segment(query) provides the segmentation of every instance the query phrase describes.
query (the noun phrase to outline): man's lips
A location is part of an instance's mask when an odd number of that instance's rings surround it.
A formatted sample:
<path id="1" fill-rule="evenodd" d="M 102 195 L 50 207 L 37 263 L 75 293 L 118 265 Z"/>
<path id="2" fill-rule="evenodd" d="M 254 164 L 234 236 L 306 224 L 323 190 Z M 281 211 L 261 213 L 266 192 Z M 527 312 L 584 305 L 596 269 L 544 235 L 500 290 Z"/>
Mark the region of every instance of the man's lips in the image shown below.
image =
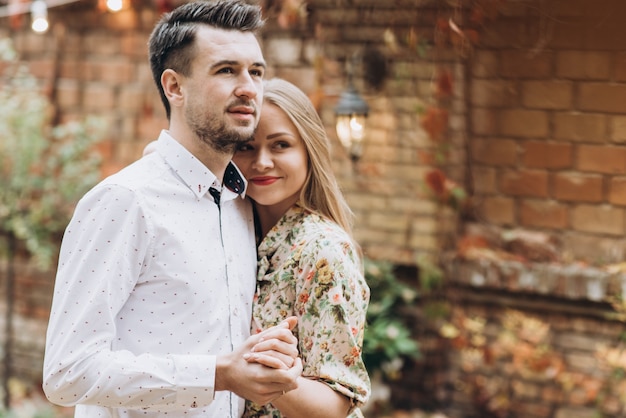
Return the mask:
<path id="1" fill-rule="evenodd" d="M 229 108 L 228 107 L 228 112 L 232 113 L 249 114 L 255 114 L 255 108 L 251 106 L 237 105 L 239 106 L 233 106 Z"/>
<path id="2" fill-rule="evenodd" d="M 279 178 L 280 177 L 268 176 L 258 176 L 260 177 L 256 177 L 249 179 L 249 183 L 250 182 L 256 185 L 263 186 L 269 185 L 275 183 Z"/>
<path id="3" fill-rule="evenodd" d="M 253 119 L 256 112 L 254 107 L 250 106 L 239 105 L 237 106 L 233 106 L 228 109 L 228 113 L 237 119 L 248 120 Z"/>

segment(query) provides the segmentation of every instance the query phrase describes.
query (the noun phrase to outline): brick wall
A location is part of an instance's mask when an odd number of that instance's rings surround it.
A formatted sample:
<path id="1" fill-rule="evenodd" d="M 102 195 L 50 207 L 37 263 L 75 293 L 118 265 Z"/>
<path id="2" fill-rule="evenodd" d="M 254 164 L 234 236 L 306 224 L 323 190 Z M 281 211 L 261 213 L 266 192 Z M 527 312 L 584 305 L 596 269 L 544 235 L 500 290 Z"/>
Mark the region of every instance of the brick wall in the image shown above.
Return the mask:
<path id="1" fill-rule="evenodd" d="M 439 1 L 309 0 L 308 19 L 283 29 L 271 17 L 261 37 L 271 75 L 282 76 L 301 86 L 315 100 L 333 142 L 335 170 L 356 216 L 356 235 L 367 256 L 392 261 L 404 267 L 404 279 L 415 280 L 415 259 L 422 254 L 437 254 L 457 228 L 455 214 L 432 202 L 421 179 L 433 162 L 434 146 L 420 125 L 420 112 L 432 102 L 434 64 L 446 66 L 454 76 L 455 91 L 450 103 L 451 116 L 446 138 L 452 144 L 447 172 L 474 192 L 476 209 L 470 222 L 502 228 L 520 227 L 558 235 L 569 258 L 615 262 L 623 258 L 626 196 L 626 93 L 626 54 L 621 51 L 626 7 L 620 0 L 538 0 L 506 1 L 499 17 L 481 30 L 480 44 L 465 58 L 443 49 L 422 54 L 405 41 L 415 34 L 431 43 Z M 137 8 L 114 15 L 97 11 L 95 0 L 87 0 L 50 10 L 50 21 L 65 24 L 40 37 L 26 28 L 12 29 L 0 18 L 0 36 L 11 36 L 25 62 L 54 96 L 62 120 L 92 112 L 108 119 L 110 130 L 102 150 L 107 159 L 103 175 L 115 171 L 138 157 L 145 143 L 155 138 L 166 123 L 159 97 L 154 87 L 146 58 L 146 40 L 158 14 L 149 3 L 135 2 Z M 589 347 L 597 329 L 609 327 L 604 339 L 613 340 L 620 325 L 606 321 L 596 312 L 608 312 L 606 301 L 593 299 L 598 287 L 577 285 L 579 279 L 563 276 L 570 287 L 548 287 L 557 276 L 540 276 L 533 288 L 522 288 L 495 264 L 482 283 L 470 268 L 460 269 L 448 269 L 455 303 L 468 315 L 483 315 L 497 326 L 506 306 L 515 307 L 557 324 L 563 334 L 580 336 L 558 346 L 572 359 L 588 361 L 594 355 Z M 469 409 L 469 400 L 456 391 L 459 368 L 457 352 L 445 358 L 441 339 L 427 326 L 425 313 L 416 308 L 416 329 L 424 335 L 425 362 L 411 365 L 393 395 L 398 404 L 408 407 L 426 403 L 435 408 L 455 399 Z M 370 74 L 363 60 L 356 68 L 355 83 L 371 108 L 363 157 L 353 165 L 335 137 L 333 108 L 346 82 L 345 62 L 352 56 L 371 57 L 374 50 L 383 54 L 389 73 L 379 88 L 368 82 Z M 20 372 L 36 381 L 40 368 L 45 316 L 50 297 L 52 274 L 36 275 L 23 265 L 18 286 L 21 291 L 18 314 Z M 569 399 L 549 399 L 549 388 L 520 391 L 521 399 L 532 399 L 538 409 L 525 416 L 565 416 L 570 400 L 584 412 L 589 405 Z M 581 291 L 572 299 L 563 289 Z M 613 286 L 601 289 L 615 291 L 615 279 L 605 281 Z"/>
<path id="2" fill-rule="evenodd" d="M 434 67 L 431 57 L 422 56 L 406 44 L 405 39 L 413 31 L 428 41 L 432 38 L 436 10 L 427 1 L 399 2 L 354 1 L 349 4 L 332 0 L 308 1 L 308 20 L 285 30 L 272 21 L 264 32 L 264 48 L 267 60 L 273 68 L 273 75 L 284 77 L 300 86 L 319 103 L 318 107 L 333 143 L 335 169 L 348 200 L 357 217 L 355 233 L 367 256 L 413 266 L 419 254 L 436 252 L 440 246 L 443 232 L 453 227 L 453 216 L 437 207 L 430 199 L 422 181 L 434 154 L 434 146 L 420 125 L 421 112 L 432 102 L 432 82 Z M 338 141 L 334 129 L 335 118 L 333 109 L 342 90 L 346 88 L 346 63 L 356 56 L 354 83 L 370 107 L 363 155 L 358 162 L 352 163 Z M 451 119 L 456 122 L 449 130 L 451 142 L 456 149 L 450 168 L 456 179 L 462 180 L 458 166 L 464 161 L 463 145 L 464 119 L 461 97 L 456 97 Z M 367 81 L 374 69 L 367 65 L 368 58 L 380 54 L 388 67 L 388 73 L 381 86 L 376 87 Z M 455 74 L 457 85 L 463 90 L 463 69 L 452 56 L 447 64 Z M 393 49 L 389 42 L 389 33 L 395 34 L 397 47 Z"/>
<path id="3" fill-rule="evenodd" d="M 470 125 L 470 164 L 478 208 L 477 221 L 509 228 L 519 227 L 547 232 L 562 239 L 564 254 L 593 263 L 617 262 L 624 258 L 624 175 L 626 168 L 626 149 L 624 142 L 624 119 L 626 111 L 623 44 L 620 40 L 625 34 L 621 23 L 626 15 L 626 4 L 617 0 L 603 0 L 599 2 L 570 1 L 510 2 L 503 10 L 503 14 L 484 29 L 480 45 L 469 61 L 470 79 L 468 94 Z"/>

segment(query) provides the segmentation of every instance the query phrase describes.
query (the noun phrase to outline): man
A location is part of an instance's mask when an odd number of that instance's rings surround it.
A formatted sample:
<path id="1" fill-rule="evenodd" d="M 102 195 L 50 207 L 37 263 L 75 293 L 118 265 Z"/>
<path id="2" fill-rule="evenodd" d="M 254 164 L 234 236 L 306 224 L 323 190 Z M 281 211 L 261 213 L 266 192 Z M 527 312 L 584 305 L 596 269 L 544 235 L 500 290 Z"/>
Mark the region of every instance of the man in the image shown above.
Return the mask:
<path id="1" fill-rule="evenodd" d="M 151 67 L 169 119 L 169 129 L 162 132 L 151 153 L 97 185 L 81 199 L 63 239 L 48 332 L 44 363 L 43 390 L 53 403 L 76 407 L 75 417 L 240 417 L 246 398 L 265 404 L 297 386 L 296 381 L 302 370 L 290 324 L 284 324 L 254 336 L 249 336 L 251 309 L 255 286 L 256 261 L 252 211 L 244 197 L 246 182 L 230 160 L 237 145 L 249 140 L 259 119 L 265 63 L 255 33 L 262 24 L 260 9 L 237 0 L 187 3 L 162 18 L 151 35 L 149 46 Z M 256 356 L 267 350 L 287 365 L 275 369 L 244 360 L 252 350 Z"/>

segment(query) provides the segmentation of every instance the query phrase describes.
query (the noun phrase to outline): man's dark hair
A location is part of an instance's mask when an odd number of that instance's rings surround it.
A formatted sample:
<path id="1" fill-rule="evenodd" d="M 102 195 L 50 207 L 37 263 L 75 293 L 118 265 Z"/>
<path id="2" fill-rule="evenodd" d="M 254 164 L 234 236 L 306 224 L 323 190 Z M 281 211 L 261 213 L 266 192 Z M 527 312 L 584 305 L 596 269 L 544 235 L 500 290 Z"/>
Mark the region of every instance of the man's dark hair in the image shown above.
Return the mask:
<path id="1" fill-rule="evenodd" d="M 149 39 L 149 58 L 153 77 L 159 91 L 166 110 L 167 118 L 170 118 L 171 109 L 161 84 L 161 74 L 168 68 L 186 76 L 190 75 L 191 65 L 193 58 L 193 49 L 197 29 L 199 25 L 207 25 L 221 29 L 255 32 L 264 25 L 260 6 L 248 4 L 240 0 L 201 0 L 185 4 L 164 15 L 156 25 Z"/>

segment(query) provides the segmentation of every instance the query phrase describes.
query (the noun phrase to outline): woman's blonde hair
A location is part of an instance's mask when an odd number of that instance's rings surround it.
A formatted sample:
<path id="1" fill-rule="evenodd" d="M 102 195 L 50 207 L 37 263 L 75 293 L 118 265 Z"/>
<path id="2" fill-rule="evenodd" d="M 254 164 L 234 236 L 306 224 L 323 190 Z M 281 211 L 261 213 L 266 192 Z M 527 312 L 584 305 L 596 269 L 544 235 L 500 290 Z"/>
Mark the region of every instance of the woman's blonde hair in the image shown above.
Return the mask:
<path id="1" fill-rule="evenodd" d="M 264 82 L 264 101 L 275 105 L 285 112 L 298 131 L 305 145 L 309 161 L 307 175 L 304 185 L 300 193 L 300 203 L 304 208 L 317 213 L 335 222 L 351 235 L 353 215 L 342 193 L 332 170 L 330 151 L 330 142 L 320 117 L 310 100 L 303 91 L 288 81 L 278 78 L 274 78 Z"/>

